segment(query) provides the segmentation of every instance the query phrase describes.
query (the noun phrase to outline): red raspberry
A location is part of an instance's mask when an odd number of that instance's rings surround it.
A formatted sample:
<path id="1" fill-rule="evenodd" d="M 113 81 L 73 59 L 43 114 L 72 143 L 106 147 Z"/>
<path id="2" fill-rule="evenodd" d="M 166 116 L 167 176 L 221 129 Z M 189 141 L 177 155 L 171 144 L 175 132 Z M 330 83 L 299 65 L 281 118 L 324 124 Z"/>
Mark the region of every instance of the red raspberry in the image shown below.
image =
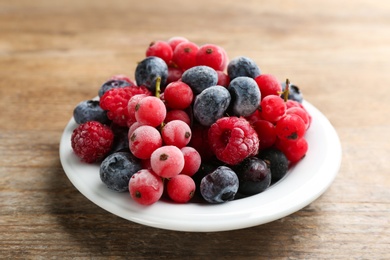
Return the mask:
<path id="1" fill-rule="evenodd" d="M 100 100 L 100 104 L 101 108 L 108 111 L 107 114 L 108 118 L 118 125 L 123 126 L 128 126 L 129 115 L 128 108 L 128 103 L 131 97 L 138 94 L 145 94 L 149 96 L 152 94 L 146 87 L 142 86 L 128 86 L 130 87 L 117 88 L 111 89 L 102 96 Z"/>
<path id="2" fill-rule="evenodd" d="M 113 132 L 108 126 L 104 125 L 99 122 L 95 121 L 90 121 L 79 125 L 73 132 L 71 138 L 71 145 L 73 150 L 77 156 L 81 158 L 82 161 L 89 163 L 100 161 L 105 157 L 110 150 L 113 142 L 114 136 Z"/>
<path id="3" fill-rule="evenodd" d="M 259 147 L 259 139 L 256 132 L 245 118 L 240 117 L 224 117 L 217 120 L 210 128 L 208 132 L 208 137 L 211 149 L 219 160 L 231 165 L 235 165 L 239 163 L 249 156 L 253 156 L 257 154 Z"/>

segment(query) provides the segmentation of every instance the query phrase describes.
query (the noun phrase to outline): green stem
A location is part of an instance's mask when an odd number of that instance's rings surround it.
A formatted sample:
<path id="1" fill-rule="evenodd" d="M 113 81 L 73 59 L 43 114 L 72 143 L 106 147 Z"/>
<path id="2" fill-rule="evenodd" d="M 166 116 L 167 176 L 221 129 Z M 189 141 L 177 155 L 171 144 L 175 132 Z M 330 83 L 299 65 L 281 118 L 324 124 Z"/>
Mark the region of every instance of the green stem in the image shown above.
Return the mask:
<path id="1" fill-rule="evenodd" d="M 285 102 L 289 101 L 288 100 L 289 92 L 290 82 L 288 78 L 286 79 L 286 83 L 285 90 L 283 92 L 283 97 Z"/>
<path id="2" fill-rule="evenodd" d="M 160 86 L 161 84 L 161 77 L 157 77 L 156 81 L 156 85 L 155 96 L 158 98 L 160 98 L 161 90 Z"/>

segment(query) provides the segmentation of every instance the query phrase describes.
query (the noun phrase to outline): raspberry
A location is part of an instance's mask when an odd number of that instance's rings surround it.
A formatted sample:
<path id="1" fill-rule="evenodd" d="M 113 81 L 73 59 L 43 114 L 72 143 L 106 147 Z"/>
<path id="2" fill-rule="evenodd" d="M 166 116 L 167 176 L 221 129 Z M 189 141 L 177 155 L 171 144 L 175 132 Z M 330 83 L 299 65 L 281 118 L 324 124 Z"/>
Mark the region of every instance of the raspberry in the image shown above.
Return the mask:
<path id="1" fill-rule="evenodd" d="M 211 149 L 219 160 L 231 165 L 235 165 L 239 163 L 249 156 L 253 156 L 257 154 L 259 147 L 259 139 L 257 133 L 251 126 L 247 120 L 241 117 L 223 117 L 211 126 L 208 132 L 208 136 Z"/>
<path id="2" fill-rule="evenodd" d="M 113 142 L 114 136 L 113 132 L 109 127 L 104 125 L 99 122 L 95 121 L 90 121 L 85 123 L 78 126 L 73 132 L 71 138 L 71 145 L 73 150 L 77 156 L 81 158 L 82 161 L 89 163 L 97 162 L 102 160 L 107 154 L 110 150 Z"/>
<path id="3" fill-rule="evenodd" d="M 101 97 L 100 104 L 101 108 L 108 111 L 107 114 L 108 118 L 118 125 L 123 126 L 127 126 L 127 122 L 129 118 L 128 105 L 129 100 L 135 95 L 140 94 L 145 94 L 149 96 L 152 94 L 146 87 L 140 86 L 128 86 L 130 87 L 117 88 L 113 88 L 108 91 Z"/>

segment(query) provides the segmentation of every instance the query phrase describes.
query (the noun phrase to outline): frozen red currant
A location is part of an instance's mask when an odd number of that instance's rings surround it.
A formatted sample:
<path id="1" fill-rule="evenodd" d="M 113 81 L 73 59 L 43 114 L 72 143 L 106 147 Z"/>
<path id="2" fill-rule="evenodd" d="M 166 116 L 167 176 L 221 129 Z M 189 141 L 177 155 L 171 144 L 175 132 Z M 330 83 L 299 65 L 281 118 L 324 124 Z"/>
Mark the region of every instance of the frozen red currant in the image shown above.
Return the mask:
<path id="1" fill-rule="evenodd" d="M 133 200 L 142 205 L 149 205 L 153 204 L 158 201 L 161 197 L 163 193 L 164 187 L 162 179 L 151 171 L 146 169 L 142 169 L 136 173 L 130 178 L 129 185 L 129 191 L 131 196 Z"/>

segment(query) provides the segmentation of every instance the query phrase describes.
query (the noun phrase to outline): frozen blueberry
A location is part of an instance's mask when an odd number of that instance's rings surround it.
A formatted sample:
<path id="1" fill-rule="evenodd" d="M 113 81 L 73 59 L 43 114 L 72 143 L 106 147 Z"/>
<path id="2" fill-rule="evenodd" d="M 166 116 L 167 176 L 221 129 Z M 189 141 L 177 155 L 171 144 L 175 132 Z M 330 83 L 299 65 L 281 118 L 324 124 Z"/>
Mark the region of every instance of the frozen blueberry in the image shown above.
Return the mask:
<path id="1" fill-rule="evenodd" d="M 228 89 L 232 97 L 231 106 L 232 111 L 234 116 L 248 116 L 255 112 L 259 106 L 261 98 L 261 94 L 258 86 L 255 80 L 252 78 L 244 76 L 239 76 L 241 77 L 237 77 L 230 82 Z"/>
<path id="2" fill-rule="evenodd" d="M 191 87 L 195 95 L 200 93 L 205 89 L 209 87 L 217 85 L 218 79 L 218 75 L 216 71 L 210 67 L 201 65 L 203 66 L 196 66 L 189 69 L 185 71 L 182 75 L 182 81 Z"/>
<path id="3" fill-rule="evenodd" d="M 74 109 L 73 114 L 74 120 L 75 120 L 77 124 L 81 124 L 85 123 L 89 121 L 97 121 L 103 124 L 108 124 L 110 121 L 107 116 L 107 111 L 104 111 L 100 106 L 100 104 L 98 100 L 87 100 L 80 102 Z"/>
<path id="4" fill-rule="evenodd" d="M 154 56 L 149 56 L 142 60 L 137 66 L 135 72 L 135 79 L 138 86 L 144 86 L 153 92 L 155 91 L 157 78 L 160 77 L 162 82 L 160 84 L 162 89 L 166 85 L 168 74 L 168 69 L 167 65 L 164 60 L 158 57 Z"/>
<path id="5" fill-rule="evenodd" d="M 250 77 L 254 79 L 255 78 L 261 74 L 261 72 L 259 68 L 255 62 L 251 59 L 247 57 L 243 56 L 240 56 L 230 61 L 227 68 L 227 71 L 230 78 L 232 80 L 237 77 L 241 76 L 245 76 Z"/>
<path id="6" fill-rule="evenodd" d="M 260 193 L 267 189 L 270 185 L 271 181 L 271 172 L 266 162 L 256 157 L 248 157 L 238 165 L 234 169 L 239 179 L 239 192 L 246 195 L 252 195 Z"/>
<path id="7" fill-rule="evenodd" d="M 196 120 L 201 124 L 205 126 L 210 126 L 220 118 L 222 117 L 229 106 L 231 99 L 230 93 L 225 87 L 219 86 L 213 86 L 204 90 L 198 95 L 196 96 L 193 107 L 193 114 Z"/>
<path id="8" fill-rule="evenodd" d="M 303 96 L 298 86 L 294 85 L 295 84 L 290 84 L 289 87 L 289 92 L 288 99 L 290 100 L 294 100 L 300 103 L 304 102 L 303 101 Z M 282 91 L 284 91 L 286 87 L 286 82 L 283 82 L 281 83 L 282 87 Z M 281 97 L 284 97 L 282 93 Z"/>
<path id="9" fill-rule="evenodd" d="M 121 80 L 108 80 L 101 86 L 98 92 L 99 97 L 101 97 L 105 94 L 104 93 L 113 88 L 118 88 L 130 86 L 131 86 L 135 85 L 127 81 Z"/>
<path id="10" fill-rule="evenodd" d="M 204 177 L 201 181 L 200 187 L 200 191 L 202 196 L 207 202 L 212 203 L 221 203 L 233 200 L 234 199 L 239 187 L 239 181 L 237 176 L 235 172 L 231 168 L 224 166 L 220 166 L 214 171 Z"/>
<path id="11" fill-rule="evenodd" d="M 288 170 L 288 160 L 284 153 L 279 150 L 275 148 L 270 148 L 263 150 L 258 154 L 258 158 L 259 158 L 265 161 L 270 169 L 272 178 L 272 183 L 274 183 L 278 181 L 283 178 L 286 174 Z"/>
<path id="12" fill-rule="evenodd" d="M 106 157 L 102 162 L 100 166 L 100 177 L 103 183 L 107 185 L 108 188 L 118 192 L 124 192 L 128 190 L 129 181 L 133 174 L 142 169 L 139 159 L 135 158 L 131 153 L 127 152 L 116 152 Z"/>

